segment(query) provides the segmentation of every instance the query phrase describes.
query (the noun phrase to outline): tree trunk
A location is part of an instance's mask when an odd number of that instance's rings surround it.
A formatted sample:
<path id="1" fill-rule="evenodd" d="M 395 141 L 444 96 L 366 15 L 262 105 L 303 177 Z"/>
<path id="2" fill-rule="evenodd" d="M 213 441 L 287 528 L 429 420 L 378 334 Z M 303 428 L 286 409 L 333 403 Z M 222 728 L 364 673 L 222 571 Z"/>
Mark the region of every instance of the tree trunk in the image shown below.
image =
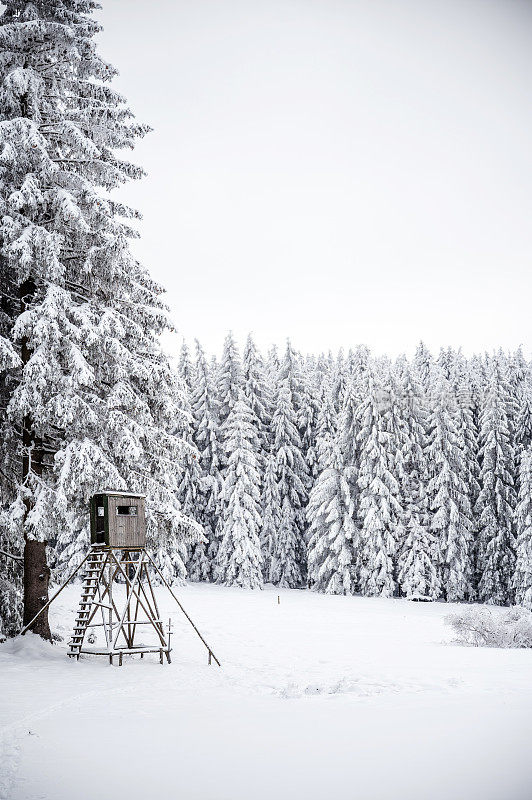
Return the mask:
<path id="1" fill-rule="evenodd" d="M 46 557 L 47 542 L 28 538 L 26 530 L 24 530 L 24 601 L 23 624 L 27 625 L 48 601 L 48 588 L 50 573 Z M 31 418 L 28 414 L 23 420 L 22 433 L 22 481 L 24 485 L 30 472 L 41 476 L 43 468 L 43 451 L 42 440 L 36 437 Z M 48 618 L 48 609 L 42 613 L 29 630 L 52 642 Z M 22 313 L 28 308 L 35 293 L 35 284 L 30 278 L 20 286 L 19 292 Z M 21 354 L 23 365 L 27 364 L 32 354 L 26 338 L 21 342 Z M 27 516 L 31 509 L 29 500 L 26 504 L 24 519 L 24 529 Z"/>
<path id="2" fill-rule="evenodd" d="M 48 543 L 26 538 L 24 550 L 24 611 L 23 624 L 27 625 L 36 614 L 41 610 L 48 600 L 48 588 L 50 572 L 46 558 L 46 547 Z M 46 609 L 37 619 L 30 630 L 47 640 L 52 641 L 51 633 L 48 618 L 48 613 Z"/>

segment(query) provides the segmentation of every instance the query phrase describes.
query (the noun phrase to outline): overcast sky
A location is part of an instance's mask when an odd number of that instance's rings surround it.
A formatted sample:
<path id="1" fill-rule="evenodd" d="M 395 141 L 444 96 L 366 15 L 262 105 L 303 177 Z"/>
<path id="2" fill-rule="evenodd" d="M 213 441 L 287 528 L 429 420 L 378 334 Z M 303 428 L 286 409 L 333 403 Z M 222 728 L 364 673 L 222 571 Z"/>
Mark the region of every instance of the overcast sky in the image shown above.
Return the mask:
<path id="1" fill-rule="evenodd" d="M 471 351 L 522 345 L 531 351 L 532 225 L 532 3 L 527 0 L 281 0 L 103 0 L 101 53 L 121 71 L 115 86 L 126 95 L 135 114 L 155 129 L 135 150 L 135 159 L 150 175 L 125 192 L 144 216 L 137 253 L 165 288 L 176 326 L 189 341 L 198 336 L 209 350 L 218 352 L 229 328 L 241 340 L 250 329 L 262 347 L 290 336 L 299 349 L 316 352 L 366 342 L 378 353 L 412 352 L 421 337 L 434 349 L 449 344 Z"/>

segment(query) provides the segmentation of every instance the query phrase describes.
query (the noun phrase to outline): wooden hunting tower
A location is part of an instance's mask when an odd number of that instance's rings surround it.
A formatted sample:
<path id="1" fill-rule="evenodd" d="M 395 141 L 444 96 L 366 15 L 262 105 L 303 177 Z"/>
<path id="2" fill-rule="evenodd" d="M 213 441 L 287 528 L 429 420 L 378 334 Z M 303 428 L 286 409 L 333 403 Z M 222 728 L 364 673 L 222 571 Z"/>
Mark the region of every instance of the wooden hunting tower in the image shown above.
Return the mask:
<path id="1" fill-rule="evenodd" d="M 153 558 L 146 549 L 145 496 L 129 492 L 106 490 L 93 495 L 90 504 L 91 549 L 79 565 L 56 593 L 21 632 L 25 632 L 72 580 L 85 564 L 80 602 L 69 647 L 68 655 L 77 659 L 83 654 L 108 656 L 111 665 L 115 656 L 121 666 L 123 655 L 158 653 L 162 664 L 165 656 L 170 664 L 171 625 L 169 620 L 167 633 L 164 629 L 154 590 L 153 579 L 164 584 L 208 651 L 208 662 L 220 663 L 176 596 Z"/>
<path id="2" fill-rule="evenodd" d="M 116 491 L 106 491 L 92 496 L 90 504 L 91 526 L 91 545 L 103 545 L 108 547 L 133 549 L 146 547 L 145 495 Z"/>

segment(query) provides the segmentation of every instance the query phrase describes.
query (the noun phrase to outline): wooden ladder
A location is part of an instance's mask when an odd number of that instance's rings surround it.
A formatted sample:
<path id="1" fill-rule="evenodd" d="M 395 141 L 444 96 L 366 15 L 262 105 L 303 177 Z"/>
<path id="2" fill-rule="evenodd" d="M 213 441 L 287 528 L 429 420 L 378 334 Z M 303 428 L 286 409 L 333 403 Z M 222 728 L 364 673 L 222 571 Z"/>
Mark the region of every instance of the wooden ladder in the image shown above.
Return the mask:
<path id="1" fill-rule="evenodd" d="M 97 589 L 102 565 L 105 559 L 105 551 L 95 549 L 90 555 L 87 563 L 88 565 L 83 578 L 83 585 L 81 598 L 71 640 L 70 639 L 68 656 L 79 658 L 81 649 L 86 632 L 92 606 L 95 599 Z"/>

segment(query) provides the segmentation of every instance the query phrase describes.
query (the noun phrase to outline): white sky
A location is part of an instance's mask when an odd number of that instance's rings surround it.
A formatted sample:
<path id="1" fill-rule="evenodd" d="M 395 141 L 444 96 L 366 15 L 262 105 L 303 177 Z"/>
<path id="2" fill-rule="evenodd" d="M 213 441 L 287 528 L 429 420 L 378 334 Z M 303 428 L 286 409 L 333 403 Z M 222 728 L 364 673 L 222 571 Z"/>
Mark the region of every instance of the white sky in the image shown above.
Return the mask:
<path id="1" fill-rule="evenodd" d="M 103 0 L 101 51 L 122 73 L 114 85 L 126 95 L 135 115 L 155 128 L 133 155 L 150 176 L 126 191 L 126 198 L 145 214 L 137 253 L 165 288 L 176 326 L 189 341 L 198 336 L 209 351 L 220 352 L 225 333 L 231 328 L 241 342 L 250 329 L 262 348 L 290 337 L 299 349 L 316 352 L 365 342 L 378 352 L 411 352 L 421 337 L 432 347 L 461 344 L 467 352 L 522 344 L 531 351 L 532 225 L 532 3 L 523 0 L 173 0 Z"/>

